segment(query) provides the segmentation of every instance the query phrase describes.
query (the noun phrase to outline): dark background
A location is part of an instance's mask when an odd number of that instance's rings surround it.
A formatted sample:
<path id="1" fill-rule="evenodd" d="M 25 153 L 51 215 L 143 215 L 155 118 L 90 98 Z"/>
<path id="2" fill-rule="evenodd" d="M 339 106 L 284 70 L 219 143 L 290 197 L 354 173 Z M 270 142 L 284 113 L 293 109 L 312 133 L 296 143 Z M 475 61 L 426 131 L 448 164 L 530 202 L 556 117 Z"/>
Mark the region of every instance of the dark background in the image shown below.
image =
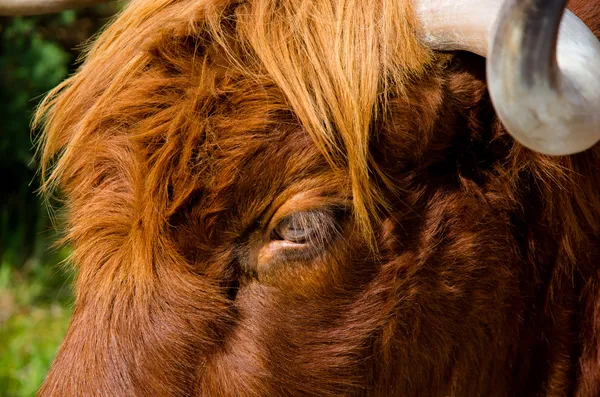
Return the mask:
<path id="1" fill-rule="evenodd" d="M 103 5 L 85 9 L 35 17 L 0 17 L 0 396 L 33 396 L 45 375 L 67 328 L 72 311 L 71 274 L 68 264 L 69 247 L 57 248 L 53 246 L 57 238 L 57 233 L 50 219 L 48 209 L 37 192 L 39 185 L 34 143 L 40 131 L 31 131 L 30 124 L 34 109 L 47 92 L 76 70 L 78 58 L 87 41 L 118 11 L 118 5 Z"/>

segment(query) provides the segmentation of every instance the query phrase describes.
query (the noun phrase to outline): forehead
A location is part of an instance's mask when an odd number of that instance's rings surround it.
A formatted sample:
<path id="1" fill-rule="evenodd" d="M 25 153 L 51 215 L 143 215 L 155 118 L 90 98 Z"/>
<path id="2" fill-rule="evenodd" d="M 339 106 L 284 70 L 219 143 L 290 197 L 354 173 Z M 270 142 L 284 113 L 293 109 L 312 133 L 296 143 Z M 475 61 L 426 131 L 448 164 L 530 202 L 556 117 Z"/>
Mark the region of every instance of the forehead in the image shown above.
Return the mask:
<path id="1" fill-rule="evenodd" d="M 195 218 L 204 218 L 211 228 L 227 229 L 232 233 L 237 234 L 259 220 L 264 213 L 274 206 L 282 204 L 294 195 L 309 192 L 307 199 L 316 196 L 334 196 L 343 194 L 344 172 L 331 168 L 307 132 L 303 130 L 276 87 L 240 76 L 236 81 L 229 80 L 227 89 L 218 90 L 205 99 L 204 107 L 210 109 L 210 113 L 204 115 L 205 140 L 197 147 L 201 173 L 197 194 L 198 198 L 194 205 L 196 213 Z"/>

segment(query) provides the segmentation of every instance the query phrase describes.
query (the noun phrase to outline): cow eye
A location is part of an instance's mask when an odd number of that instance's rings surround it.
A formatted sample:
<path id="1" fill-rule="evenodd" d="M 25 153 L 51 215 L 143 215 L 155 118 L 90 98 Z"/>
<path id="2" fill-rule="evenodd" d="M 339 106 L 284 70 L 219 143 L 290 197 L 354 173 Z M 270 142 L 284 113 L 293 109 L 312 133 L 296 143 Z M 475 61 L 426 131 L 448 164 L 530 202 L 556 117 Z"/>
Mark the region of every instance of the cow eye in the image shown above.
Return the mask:
<path id="1" fill-rule="evenodd" d="M 274 240 L 282 240 L 297 244 L 312 244 L 322 242 L 330 232 L 334 221 L 332 215 L 325 211 L 305 211 L 292 214 L 281 220 L 275 227 L 272 232 L 271 238 Z"/>
<path id="2" fill-rule="evenodd" d="M 347 210 L 344 204 L 338 205 L 327 205 L 305 210 L 287 211 L 285 216 L 273 216 L 268 224 L 269 228 L 264 234 L 257 235 L 258 239 L 254 240 L 258 245 L 256 261 L 247 265 L 259 279 L 266 274 L 275 269 L 280 269 L 279 265 L 308 261 L 325 252 L 328 248 L 341 234 L 344 227 Z"/>

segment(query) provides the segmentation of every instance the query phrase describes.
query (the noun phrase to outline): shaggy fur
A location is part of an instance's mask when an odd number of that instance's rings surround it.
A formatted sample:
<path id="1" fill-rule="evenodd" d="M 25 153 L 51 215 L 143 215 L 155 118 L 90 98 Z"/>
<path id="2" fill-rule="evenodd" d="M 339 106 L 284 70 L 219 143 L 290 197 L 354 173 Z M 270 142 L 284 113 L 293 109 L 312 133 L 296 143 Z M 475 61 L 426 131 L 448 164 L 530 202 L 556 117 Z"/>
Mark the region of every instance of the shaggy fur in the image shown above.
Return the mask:
<path id="1" fill-rule="evenodd" d="M 134 0 L 92 47 L 80 71 L 51 94 L 39 113 L 45 122 L 42 156 L 46 193 L 58 188 L 65 207 L 67 236 L 77 271 L 75 314 L 40 396 L 566 396 L 591 397 L 600 395 L 600 147 L 575 156 L 555 158 L 535 154 L 514 142 L 497 121 L 486 90 L 483 59 L 467 54 L 433 54 L 418 45 L 411 5 L 404 1 L 212 0 Z M 299 212 L 317 231 L 307 250 L 282 249 L 282 224 Z M 570 7 L 600 34 L 599 4 L 581 0 Z"/>

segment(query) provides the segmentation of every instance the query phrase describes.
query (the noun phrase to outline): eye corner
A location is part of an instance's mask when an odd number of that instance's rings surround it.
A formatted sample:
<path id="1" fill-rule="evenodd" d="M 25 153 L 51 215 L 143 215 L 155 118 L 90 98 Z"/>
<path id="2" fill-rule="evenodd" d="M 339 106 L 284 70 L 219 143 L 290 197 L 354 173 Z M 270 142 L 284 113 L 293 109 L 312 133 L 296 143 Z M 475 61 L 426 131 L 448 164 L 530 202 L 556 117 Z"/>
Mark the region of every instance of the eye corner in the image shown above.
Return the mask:
<path id="1" fill-rule="evenodd" d="M 270 232 L 269 236 L 269 240 L 274 241 L 284 241 L 285 239 L 286 238 L 282 237 L 278 231 L 278 228 L 280 224 L 278 223 Z"/>

